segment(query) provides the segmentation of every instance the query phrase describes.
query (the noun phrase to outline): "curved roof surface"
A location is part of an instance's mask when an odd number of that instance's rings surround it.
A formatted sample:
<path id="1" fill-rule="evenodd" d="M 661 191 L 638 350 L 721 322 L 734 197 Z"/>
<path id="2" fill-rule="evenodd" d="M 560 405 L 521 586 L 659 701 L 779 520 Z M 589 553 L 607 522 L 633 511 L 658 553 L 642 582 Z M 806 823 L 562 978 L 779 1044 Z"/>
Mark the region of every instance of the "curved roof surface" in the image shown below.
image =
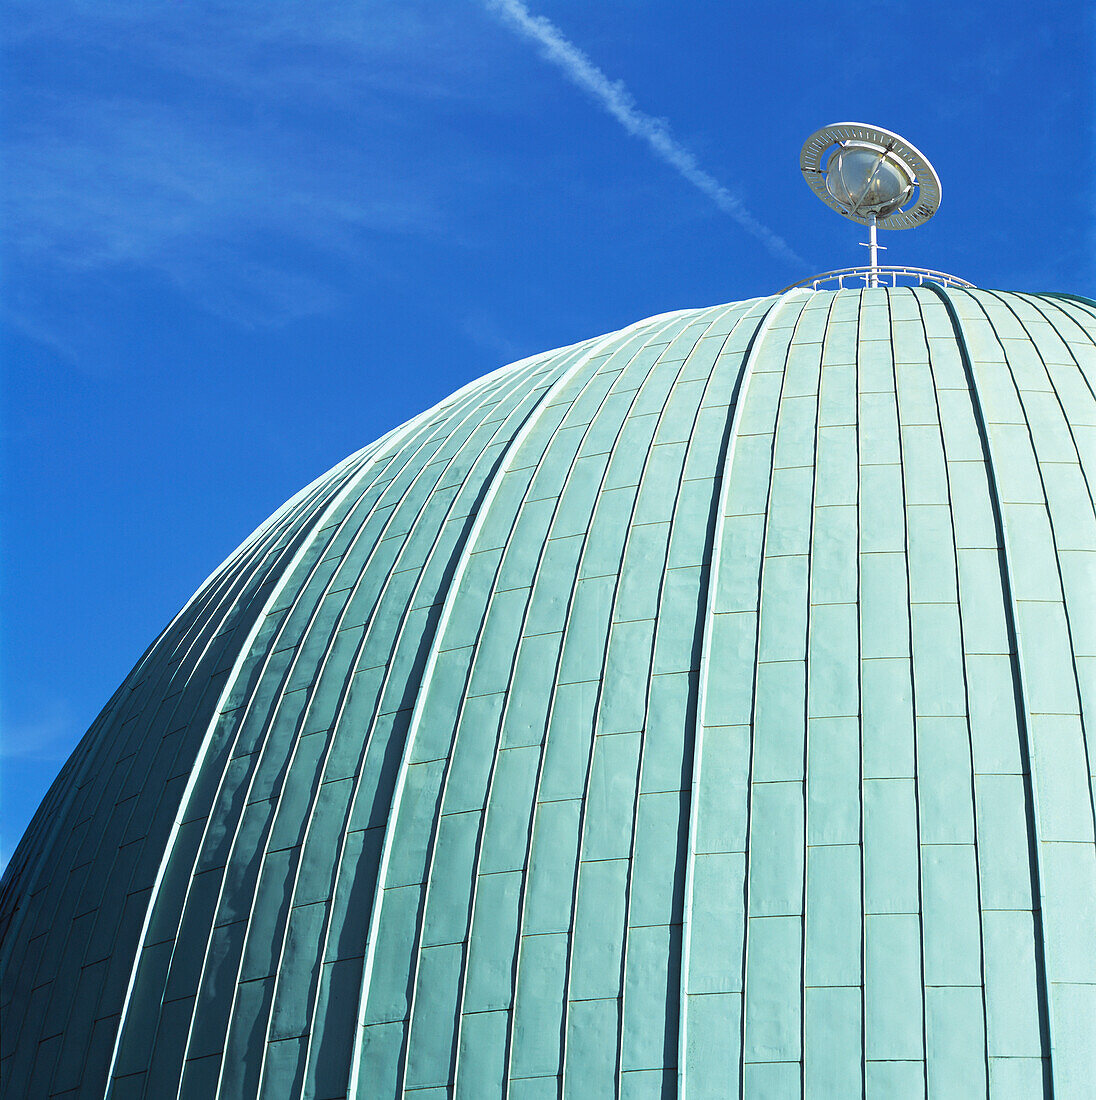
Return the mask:
<path id="1" fill-rule="evenodd" d="M 1096 853 L 1092 782 L 1096 712 L 1096 400 L 1096 310 L 1078 298 L 926 288 L 788 294 L 664 316 L 490 374 L 340 464 L 286 504 L 219 568 L 150 648 L 68 761 L 12 859 L 0 898 L 4 1097 L 487 1097 L 607 1096 L 856 1095 L 1080 1096 L 1096 1075 Z"/>

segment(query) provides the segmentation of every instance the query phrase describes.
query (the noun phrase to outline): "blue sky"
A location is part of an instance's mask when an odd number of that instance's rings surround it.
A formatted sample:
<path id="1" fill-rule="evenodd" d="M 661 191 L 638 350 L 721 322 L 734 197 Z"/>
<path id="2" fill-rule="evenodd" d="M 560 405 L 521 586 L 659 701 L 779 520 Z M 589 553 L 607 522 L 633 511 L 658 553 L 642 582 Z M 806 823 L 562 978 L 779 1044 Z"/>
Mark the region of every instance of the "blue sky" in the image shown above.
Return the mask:
<path id="1" fill-rule="evenodd" d="M 6 859 L 61 763 L 151 639 L 221 559 L 288 496 L 339 459 L 476 376 L 525 355 L 611 330 L 652 313 L 768 294 L 812 273 L 862 262 L 858 229 L 820 205 L 798 173 L 798 151 L 807 134 L 831 121 L 860 120 L 894 129 L 926 152 L 944 181 L 940 214 L 918 231 L 883 234 L 884 260 L 947 270 L 984 286 L 1096 294 L 1094 234 L 1093 10 L 1090 4 L 875 0 L 754 4 L 650 0 L 361 0 L 8 0 L 3 67 L 4 236 L 0 312 L 3 400 L 3 598 L 0 859 Z"/>

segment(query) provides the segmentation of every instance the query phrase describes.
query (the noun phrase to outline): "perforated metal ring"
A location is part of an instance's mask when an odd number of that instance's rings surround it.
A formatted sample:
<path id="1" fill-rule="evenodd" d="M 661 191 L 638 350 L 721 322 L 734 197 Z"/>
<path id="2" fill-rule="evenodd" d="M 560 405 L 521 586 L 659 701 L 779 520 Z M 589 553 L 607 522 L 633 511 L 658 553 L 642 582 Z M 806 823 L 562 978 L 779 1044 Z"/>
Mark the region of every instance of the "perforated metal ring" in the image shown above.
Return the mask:
<path id="1" fill-rule="evenodd" d="M 892 230 L 911 228 L 927 221 L 936 213 L 941 201 L 941 186 L 938 176 L 925 156 L 915 147 L 890 131 L 863 123 L 843 122 L 821 128 L 807 139 L 801 150 L 800 167 L 808 184 L 820 199 L 841 215 L 860 224 L 870 224 L 870 218 L 866 215 L 851 211 L 839 204 L 826 187 L 823 157 L 835 145 L 850 141 L 864 142 L 874 145 L 900 159 L 913 174 L 918 190 L 912 205 L 878 219 L 876 224 L 881 228 Z"/>

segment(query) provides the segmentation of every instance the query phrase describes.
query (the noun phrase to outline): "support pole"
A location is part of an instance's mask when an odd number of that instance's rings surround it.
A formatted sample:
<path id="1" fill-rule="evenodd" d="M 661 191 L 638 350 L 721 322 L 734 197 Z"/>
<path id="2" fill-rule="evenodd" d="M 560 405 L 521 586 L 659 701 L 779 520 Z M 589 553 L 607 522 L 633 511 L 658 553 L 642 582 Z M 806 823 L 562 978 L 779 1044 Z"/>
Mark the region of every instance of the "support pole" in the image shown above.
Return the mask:
<path id="1" fill-rule="evenodd" d="M 869 255 L 870 271 L 868 283 L 869 287 L 878 287 L 879 283 L 878 270 L 877 218 L 875 214 L 871 214 L 869 224 Z"/>

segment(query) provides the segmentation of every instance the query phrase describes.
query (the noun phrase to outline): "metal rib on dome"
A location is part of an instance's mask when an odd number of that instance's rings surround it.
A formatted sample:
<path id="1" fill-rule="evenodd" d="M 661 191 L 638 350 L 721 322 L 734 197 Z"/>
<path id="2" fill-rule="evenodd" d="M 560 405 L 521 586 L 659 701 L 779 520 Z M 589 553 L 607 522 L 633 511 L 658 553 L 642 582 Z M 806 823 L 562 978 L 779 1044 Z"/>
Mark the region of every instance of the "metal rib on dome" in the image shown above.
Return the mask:
<path id="1" fill-rule="evenodd" d="M 216 572 L 150 648 L 66 765 L 15 854 L 0 891 L 1 1080 L 7 1097 L 477 1096 L 758 1095 L 1082 1095 L 1096 1072 L 1096 817 L 1091 786 L 1095 683 L 1096 314 L 1083 299 L 928 287 L 787 294 L 662 317 L 494 372 L 338 466 L 283 507 Z"/>

